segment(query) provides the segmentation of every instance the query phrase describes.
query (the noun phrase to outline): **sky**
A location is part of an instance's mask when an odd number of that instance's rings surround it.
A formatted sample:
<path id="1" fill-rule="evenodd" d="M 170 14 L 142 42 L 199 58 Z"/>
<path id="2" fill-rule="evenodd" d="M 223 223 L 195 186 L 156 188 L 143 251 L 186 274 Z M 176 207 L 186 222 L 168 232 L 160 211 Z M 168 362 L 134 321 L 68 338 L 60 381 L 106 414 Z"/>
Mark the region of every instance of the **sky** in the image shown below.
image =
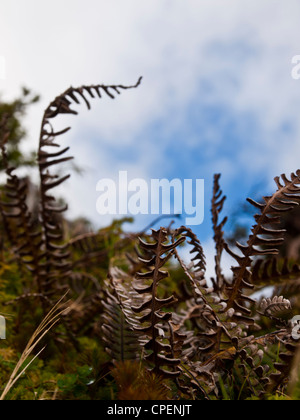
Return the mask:
<path id="1" fill-rule="evenodd" d="M 143 81 L 138 89 L 125 92 L 114 101 L 108 99 L 93 102 L 91 112 L 81 105 L 79 116 L 66 118 L 58 124 L 72 125 L 72 130 L 61 142 L 70 146 L 76 163 L 85 170 L 84 175 L 75 175 L 57 192 L 69 201 L 69 217 L 86 216 L 98 227 L 106 224 L 111 220 L 111 216 L 100 216 L 95 209 L 99 194 L 96 190 L 97 181 L 103 178 L 117 179 L 119 171 L 128 171 L 128 178 L 141 178 L 149 182 L 153 178 L 205 179 L 205 222 L 195 230 L 201 239 L 211 248 L 210 207 L 213 173 L 221 173 L 222 188 L 228 197 L 224 211 L 229 216 L 238 213 L 247 196 L 258 198 L 273 191 L 275 186 L 272 178 L 283 173 L 290 173 L 299 169 L 300 139 L 300 81 L 292 78 L 292 58 L 300 54 L 300 2 L 296 0 L 285 2 L 278 0 L 56 0 L 49 2 L 38 0 L 0 0 L 0 57 L 5 58 L 5 78 L 0 78 L 0 93 L 5 100 L 18 96 L 22 85 L 41 95 L 41 101 L 31 109 L 25 121 L 29 135 L 23 146 L 26 150 L 37 149 L 42 114 L 48 103 L 70 86 L 97 84 L 133 84 L 143 75 Z M 138 229 L 146 225 L 153 216 L 138 216 L 134 228 Z"/>

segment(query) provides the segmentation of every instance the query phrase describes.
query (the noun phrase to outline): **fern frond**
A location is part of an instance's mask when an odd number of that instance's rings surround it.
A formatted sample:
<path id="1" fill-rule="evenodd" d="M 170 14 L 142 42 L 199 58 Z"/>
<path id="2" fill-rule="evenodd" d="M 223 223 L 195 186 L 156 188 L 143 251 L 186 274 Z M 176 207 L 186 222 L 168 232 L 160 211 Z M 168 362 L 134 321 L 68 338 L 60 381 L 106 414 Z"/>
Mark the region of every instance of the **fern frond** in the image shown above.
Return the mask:
<path id="1" fill-rule="evenodd" d="M 38 287 L 39 295 L 44 297 L 44 292 L 43 285 L 46 275 L 43 259 L 45 255 L 43 249 L 43 243 L 40 229 L 34 226 L 31 215 L 29 211 L 27 203 L 28 185 L 28 180 L 19 178 L 15 172 L 15 168 L 9 166 L 6 147 L 9 134 L 2 126 L 0 146 L 2 156 L 3 164 L 7 178 L 1 196 L 0 209 L 3 221 L 3 225 L 7 234 L 7 237 L 12 247 L 12 250 L 24 267 L 31 272 Z M 42 298 L 43 306 L 46 301 Z"/>
<path id="2" fill-rule="evenodd" d="M 137 333 L 133 329 L 133 328 L 128 322 L 123 312 L 122 302 L 119 299 L 118 295 L 115 290 L 113 281 L 110 276 L 106 282 L 105 297 L 102 302 L 104 312 L 102 315 L 102 325 L 101 329 L 103 334 L 103 339 L 106 344 L 105 351 L 111 356 L 113 363 L 122 362 L 129 360 L 136 360 L 139 356 L 141 348 L 139 344 Z"/>
<path id="3" fill-rule="evenodd" d="M 256 342 L 251 342 L 238 352 L 239 360 L 238 369 L 241 370 L 241 377 L 243 381 L 240 385 L 239 394 L 239 400 L 244 393 L 242 392 L 252 389 L 256 396 L 263 395 L 267 386 L 270 384 L 269 373 L 270 367 L 263 363 L 264 352 Z"/>
<path id="4" fill-rule="evenodd" d="M 137 306 L 141 305 L 144 301 L 143 296 L 136 292 L 133 287 L 133 279 L 132 277 L 116 267 L 112 266 L 114 267 L 110 267 L 108 276 L 113 286 L 115 293 L 117 297 L 126 320 L 136 331 L 140 325 L 136 313 L 132 310 L 132 306 Z M 138 339 L 141 344 L 145 338 L 142 334 L 138 334 Z"/>
<path id="5" fill-rule="evenodd" d="M 151 370 L 153 373 L 167 377 L 177 377 L 180 373 L 175 367 L 180 363 L 180 359 L 171 358 L 167 356 L 171 352 L 171 348 L 170 344 L 165 344 L 163 339 L 167 339 L 164 332 L 164 324 L 172 319 L 172 313 L 163 311 L 164 308 L 176 302 L 174 296 L 162 299 L 159 298 L 158 289 L 159 285 L 164 279 L 168 277 L 168 272 L 162 270 L 163 267 L 170 258 L 174 249 L 180 244 L 184 242 L 185 238 L 181 237 L 175 242 L 167 245 L 168 237 L 168 231 L 162 228 L 158 231 L 152 230 L 153 243 L 147 243 L 140 239 L 140 245 L 147 253 L 151 252 L 154 256 L 150 259 L 140 259 L 147 271 L 136 275 L 137 279 L 142 282 L 142 285 L 135 285 L 134 288 L 139 294 L 144 296 L 144 302 L 137 307 L 133 305 L 132 309 L 135 313 L 140 314 L 139 321 L 141 325 L 137 330 L 145 334 L 148 340 L 144 347 L 147 353 L 145 359 L 153 366 Z M 145 281 L 149 282 L 145 285 Z"/>
<path id="6" fill-rule="evenodd" d="M 283 347 L 280 352 L 279 357 L 280 361 L 274 364 L 276 371 L 270 375 L 270 382 L 266 390 L 267 394 L 274 394 L 280 387 L 284 387 L 288 383 L 293 365 L 294 359 L 297 352 L 300 346 L 297 344 L 288 337 L 283 343 Z"/>
<path id="7" fill-rule="evenodd" d="M 283 314 L 291 311 L 292 307 L 291 302 L 287 299 L 286 299 L 281 296 L 276 296 L 272 298 L 273 299 L 269 298 L 263 299 L 260 305 L 260 310 L 263 314 L 265 316 L 273 318 L 278 317 Z"/>
<path id="8" fill-rule="evenodd" d="M 48 276 L 48 282 L 52 283 L 60 283 L 66 279 L 72 270 L 72 265 L 70 261 L 70 252 L 68 244 L 63 242 L 63 231 L 59 215 L 68 208 L 65 206 L 59 206 L 49 192 L 63 183 L 71 176 L 69 175 L 61 177 L 50 173 L 50 169 L 62 163 L 69 161 L 71 157 L 65 156 L 69 148 L 61 148 L 57 142 L 58 137 L 68 132 L 71 129 L 68 127 L 58 132 L 55 132 L 50 121 L 61 114 L 78 114 L 71 107 L 72 104 L 80 104 L 80 99 L 82 99 L 89 110 L 91 107 L 90 100 L 96 97 L 101 98 L 103 93 L 113 99 L 115 94 L 120 94 L 122 90 L 135 88 L 140 84 L 141 78 L 135 86 L 111 85 L 112 86 L 101 85 L 94 85 L 77 88 L 72 87 L 68 89 L 54 100 L 46 109 L 43 117 L 39 144 L 38 161 L 40 174 L 41 188 L 41 219 L 45 251 L 46 269 Z M 49 148 L 58 148 L 58 151 L 50 152 Z"/>
<path id="9" fill-rule="evenodd" d="M 230 250 L 227 244 L 224 245 L 228 253 L 237 261 L 238 265 L 232 269 L 234 276 L 232 284 L 227 287 L 227 296 L 228 294 L 227 308 L 234 308 L 245 315 L 250 315 L 250 312 L 246 305 L 248 298 L 243 292 L 243 290 L 253 290 L 253 285 L 251 282 L 251 266 L 253 257 L 275 255 L 279 254 L 278 247 L 282 245 L 285 231 L 278 228 L 278 224 L 280 224 L 282 215 L 298 206 L 300 202 L 300 169 L 296 174 L 292 173 L 290 181 L 285 175 L 281 176 L 282 182 L 278 176 L 275 180 L 278 188 L 276 192 L 270 197 L 264 197 L 264 204 L 258 203 L 251 199 L 247 200 L 254 206 L 259 209 L 260 213 L 255 216 L 256 224 L 252 229 L 252 233 L 250 236 L 246 246 L 237 243 L 236 245 L 243 255 L 241 256 Z"/>
<path id="10" fill-rule="evenodd" d="M 174 239 L 180 235 L 188 239 L 187 243 L 193 247 L 190 251 L 190 254 L 195 255 L 191 259 L 192 264 L 193 268 L 196 273 L 201 272 L 201 277 L 205 278 L 204 277 L 206 270 L 206 260 L 203 248 L 196 234 L 189 228 L 182 226 L 174 232 Z"/>
<path id="11" fill-rule="evenodd" d="M 225 243 L 224 236 L 224 227 L 227 222 L 227 217 L 223 218 L 221 222 L 219 221 L 220 213 L 222 212 L 224 204 L 226 200 L 226 196 L 224 196 L 220 186 L 219 182 L 221 175 L 217 173 L 214 177 L 213 194 L 211 208 L 213 227 L 216 252 L 215 259 L 215 269 L 216 279 L 213 279 L 214 286 L 215 290 L 222 290 L 225 283 L 225 279 L 222 270 L 221 261 Z"/>
<path id="12" fill-rule="evenodd" d="M 260 259 L 255 262 L 252 269 L 251 281 L 255 287 L 262 287 L 272 285 L 281 285 L 285 284 L 290 281 L 294 281 L 295 279 L 300 278 L 300 267 L 299 265 L 289 261 L 287 258 L 282 261 L 277 258 L 269 258 L 265 260 Z"/>

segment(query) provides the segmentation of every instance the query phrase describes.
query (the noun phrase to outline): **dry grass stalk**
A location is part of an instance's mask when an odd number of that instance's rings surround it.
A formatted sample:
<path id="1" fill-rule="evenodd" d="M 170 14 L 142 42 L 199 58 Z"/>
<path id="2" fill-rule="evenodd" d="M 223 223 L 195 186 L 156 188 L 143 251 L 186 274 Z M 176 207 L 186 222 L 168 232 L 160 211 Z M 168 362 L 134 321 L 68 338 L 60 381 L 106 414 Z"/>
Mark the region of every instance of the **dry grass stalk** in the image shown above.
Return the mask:
<path id="1" fill-rule="evenodd" d="M 69 310 L 69 307 L 66 308 L 66 303 L 62 303 L 66 296 L 68 291 L 57 303 L 50 311 L 45 317 L 41 323 L 31 337 L 27 345 L 14 369 L 0 398 L 0 401 L 4 400 L 9 392 L 20 378 L 34 361 L 42 352 L 46 346 L 41 349 L 26 365 L 23 369 L 22 367 L 39 343 L 45 336 L 59 321 L 62 314 Z"/>

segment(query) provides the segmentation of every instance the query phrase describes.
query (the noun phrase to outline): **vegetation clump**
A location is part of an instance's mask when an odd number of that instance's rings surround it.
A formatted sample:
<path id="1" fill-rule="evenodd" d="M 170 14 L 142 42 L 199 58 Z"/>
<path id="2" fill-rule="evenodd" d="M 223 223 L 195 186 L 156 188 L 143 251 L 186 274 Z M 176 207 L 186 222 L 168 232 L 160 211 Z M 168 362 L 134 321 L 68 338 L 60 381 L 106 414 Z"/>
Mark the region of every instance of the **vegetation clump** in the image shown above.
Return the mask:
<path id="1" fill-rule="evenodd" d="M 32 181 L 18 175 L 18 167 L 32 165 L 32 159 L 21 154 L 19 145 L 24 135 L 19 120 L 27 105 L 38 99 L 18 100 L 13 104 L 0 104 L 0 130 L 1 168 L 6 178 L 1 187 L 0 212 L 1 216 L 0 293 L 0 310 L 7 323 L 7 339 L 0 342 L 0 387 L 3 399 L 121 399 L 125 400 L 246 399 L 298 399 L 300 392 L 298 382 L 300 349 L 298 337 L 299 325 L 291 320 L 300 312 L 300 276 L 299 251 L 290 258 L 285 254 L 288 244 L 283 226 L 288 226 L 287 219 L 295 217 L 295 210 L 300 202 L 300 171 L 275 178 L 276 191 L 259 202 L 248 199 L 257 212 L 250 235 L 243 243 L 228 241 L 223 233 L 227 218 L 221 215 L 226 198 L 220 187 L 220 175 L 215 176 L 211 208 L 216 254 L 213 278 L 206 278 L 207 263 L 201 242 L 189 227 L 172 228 L 174 224 L 155 230 L 126 234 L 122 226 L 128 219 L 117 221 L 106 228 L 91 233 L 88 223 L 81 222 L 81 232 L 76 234 L 76 222 L 69 223 L 64 216 L 66 208 L 51 192 L 70 177 L 58 175 L 55 168 L 72 158 L 67 155 L 69 148 L 60 148 L 59 138 L 71 128 L 55 132 L 52 122 L 60 114 L 76 114 L 71 105 L 83 101 L 90 110 L 91 99 L 105 95 L 112 99 L 125 90 L 136 88 L 140 81 L 135 86 L 97 85 L 68 89 L 48 106 L 43 116 L 37 160 L 41 184 L 32 197 Z M 226 253 L 233 259 L 232 276 L 225 275 L 222 266 L 222 256 Z M 190 252 L 189 262 L 184 259 L 186 246 Z M 30 97 L 30 92 L 23 90 L 24 97 Z"/>

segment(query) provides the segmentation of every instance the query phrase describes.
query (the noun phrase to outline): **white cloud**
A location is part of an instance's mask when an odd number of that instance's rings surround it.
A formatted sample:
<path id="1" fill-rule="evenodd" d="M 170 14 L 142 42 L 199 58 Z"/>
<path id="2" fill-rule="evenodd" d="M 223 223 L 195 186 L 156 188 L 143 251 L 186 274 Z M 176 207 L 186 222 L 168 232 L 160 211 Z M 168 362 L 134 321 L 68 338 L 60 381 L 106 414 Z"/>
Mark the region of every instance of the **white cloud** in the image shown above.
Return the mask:
<path id="1" fill-rule="evenodd" d="M 115 101 L 106 100 L 94 105 L 94 109 L 89 113 L 83 110 L 77 119 L 72 118 L 73 132 L 66 140 L 73 142 L 75 155 L 81 165 L 94 168 L 86 182 L 78 179 L 65 191 L 72 208 L 85 213 L 94 204 L 92 192 L 100 175 L 111 176 L 114 171 L 105 150 L 95 156 L 95 136 L 106 146 L 117 147 L 124 143 L 135 150 L 138 141 L 138 160 L 129 165 L 135 174 L 146 177 L 157 153 L 165 145 L 145 141 L 148 128 L 159 120 L 166 134 L 172 133 L 185 122 L 184 117 L 187 107 L 197 99 L 200 107 L 220 103 L 236 118 L 244 113 L 254 116 L 262 133 L 259 142 L 255 137 L 248 144 L 242 141 L 235 157 L 236 164 L 212 151 L 211 158 L 218 160 L 231 181 L 241 165 L 251 174 L 265 167 L 269 175 L 297 169 L 300 147 L 298 138 L 300 134 L 299 112 L 300 100 L 300 83 L 291 78 L 291 57 L 300 53 L 299 36 L 300 5 L 298 1 L 256 0 L 245 2 L 238 0 L 109 0 L 67 0 L 48 3 L 31 0 L 1 0 L 0 33 L 0 55 L 6 58 L 6 81 L 0 81 L 0 89 L 9 97 L 16 95 L 21 84 L 25 84 L 41 94 L 43 99 L 40 105 L 32 110 L 27 121 L 31 134 L 28 145 L 36 147 L 42 111 L 53 97 L 65 90 L 68 86 L 95 83 L 134 83 L 139 75 L 144 75 L 143 85 L 137 90 L 125 92 Z M 282 134 L 282 125 L 291 123 L 294 129 L 289 136 Z M 221 126 L 211 130 L 211 145 L 217 140 Z M 163 164 L 163 157 L 156 164 L 159 169 Z M 186 138 L 186 145 L 196 139 Z M 94 137 L 92 143 L 84 134 Z"/>

